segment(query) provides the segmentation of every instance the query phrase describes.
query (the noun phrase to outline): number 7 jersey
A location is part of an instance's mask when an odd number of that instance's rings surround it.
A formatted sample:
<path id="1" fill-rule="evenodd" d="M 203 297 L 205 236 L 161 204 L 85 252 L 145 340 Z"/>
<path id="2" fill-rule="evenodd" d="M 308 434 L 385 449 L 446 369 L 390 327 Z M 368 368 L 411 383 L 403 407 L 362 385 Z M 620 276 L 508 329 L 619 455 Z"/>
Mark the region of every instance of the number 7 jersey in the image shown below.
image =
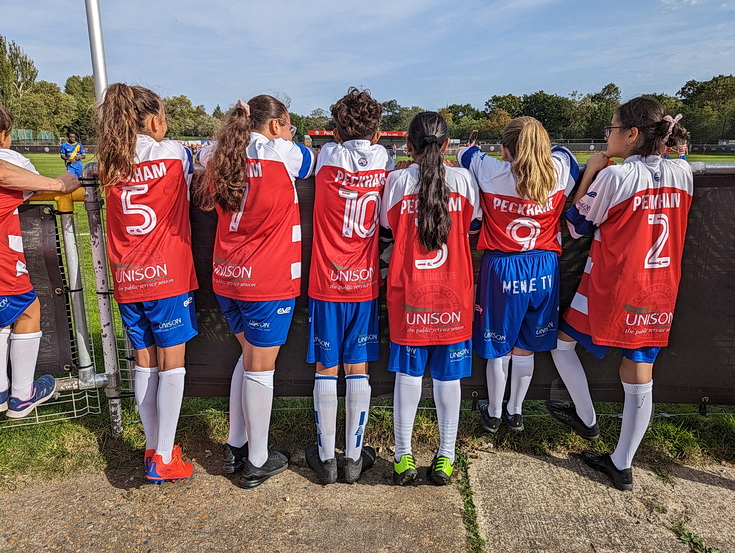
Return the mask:
<path id="1" fill-rule="evenodd" d="M 114 186 L 106 188 L 107 244 L 112 273 L 115 283 L 114 297 L 120 304 L 164 299 L 195 290 L 198 286 L 193 264 L 189 211 L 189 189 L 192 171 L 191 155 L 188 150 L 174 141 L 166 140 L 158 142 L 148 135 L 138 135 L 133 174 Z"/>
<path id="2" fill-rule="evenodd" d="M 595 344 L 632 349 L 667 345 L 681 274 L 681 263 L 689 210 L 692 202 L 693 178 L 690 166 L 683 160 L 666 160 L 658 156 L 637 156 L 628 157 L 623 164 L 604 168 L 597 176 L 585 195 L 570 208 L 567 214 L 569 230 L 574 238 L 593 231 L 595 235 L 580 285 L 565 318 L 575 329 L 591 336 Z"/>

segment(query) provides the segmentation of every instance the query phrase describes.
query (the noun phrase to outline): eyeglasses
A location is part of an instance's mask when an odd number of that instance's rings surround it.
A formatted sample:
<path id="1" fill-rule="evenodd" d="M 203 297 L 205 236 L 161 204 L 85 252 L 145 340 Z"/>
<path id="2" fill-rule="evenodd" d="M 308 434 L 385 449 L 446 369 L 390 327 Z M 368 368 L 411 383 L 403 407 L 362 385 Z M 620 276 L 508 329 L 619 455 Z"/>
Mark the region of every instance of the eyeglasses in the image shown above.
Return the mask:
<path id="1" fill-rule="evenodd" d="M 621 126 L 605 126 L 603 130 L 603 137 L 606 139 L 610 137 L 612 129 L 622 129 L 627 127 Z"/>
<path id="2" fill-rule="evenodd" d="M 287 122 L 281 119 L 278 119 L 279 123 L 280 123 L 284 126 L 288 126 L 292 137 L 296 135 L 298 128 L 293 125 L 289 122 Z"/>

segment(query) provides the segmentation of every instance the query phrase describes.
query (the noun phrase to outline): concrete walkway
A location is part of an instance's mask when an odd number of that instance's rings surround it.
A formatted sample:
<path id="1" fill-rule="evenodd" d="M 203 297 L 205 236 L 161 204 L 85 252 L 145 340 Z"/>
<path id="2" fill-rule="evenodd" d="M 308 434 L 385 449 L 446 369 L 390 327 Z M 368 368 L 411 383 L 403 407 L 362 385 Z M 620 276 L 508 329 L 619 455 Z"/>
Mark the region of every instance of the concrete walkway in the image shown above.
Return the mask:
<path id="1" fill-rule="evenodd" d="M 139 470 L 133 469 L 40 483 L 22 483 L 18 488 L 0 480 L 0 552 L 26 551 L 203 552 L 389 552 L 446 553 L 467 551 L 467 535 L 463 521 L 463 498 L 458 486 L 436 487 L 422 479 L 416 487 L 400 488 L 391 484 L 392 467 L 386 452 L 357 485 L 337 484 L 325 487 L 316 484 L 302 454 L 295 453 L 292 468 L 252 491 L 241 490 L 219 472 L 219 453 L 202 452 L 195 460 L 196 472 L 192 481 L 154 486 L 145 483 Z M 530 457 L 519 453 L 472 452 L 469 475 L 481 531 L 487 538 L 487 552 L 591 553 L 686 552 L 690 550 L 669 528 L 678 517 L 687 517 L 686 527 L 704 538 L 709 546 L 735 553 L 735 466 L 672 467 L 672 480 L 667 483 L 645 468 L 635 467 L 635 491 L 623 493 L 612 489 L 575 456 Z M 430 464 L 430 454 L 418 457 L 421 467 Z"/>

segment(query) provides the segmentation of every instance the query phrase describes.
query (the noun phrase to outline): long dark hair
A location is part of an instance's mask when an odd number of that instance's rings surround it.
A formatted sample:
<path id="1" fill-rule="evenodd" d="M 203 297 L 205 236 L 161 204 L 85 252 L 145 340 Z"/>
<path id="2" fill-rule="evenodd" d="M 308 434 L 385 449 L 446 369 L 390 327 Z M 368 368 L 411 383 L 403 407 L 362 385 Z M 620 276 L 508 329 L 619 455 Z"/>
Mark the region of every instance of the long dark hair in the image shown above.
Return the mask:
<path id="1" fill-rule="evenodd" d="M 451 226 L 449 211 L 449 190 L 445 181 L 445 167 L 441 148 L 448 136 L 447 124 L 441 115 L 435 112 L 422 112 L 415 115 L 409 126 L 408 138 L 418 159 L 420 178 L 419 184 L 418 235 L 420 244 L 429 251 L 438 250 L 446 243 Z"/>
<path id="2" fill-rule="evenodd" d="M 99 107 L 99 126 L 97 154 L 100 180 L 104 186 L 113 186 L 133 173 L 137 134 L 145 131 L 146 119 L 152 115 L 164 116 L 164 106 L 160 97 L 149 89 L 139 86 L 130 86 L 123 83 L 115 83 L 107 87 L 103 101 Z"/>
<path id="3" fill-rule="evenodd" d="M 212 159 L 208 162 L 205 177 L 200 180 L 194 191 L 195 200 L 203 210 L 212 210 L 217 204 L 226 211 L 235 212 L 241 209 L 244 188 L 247 182 L 247 147 L 250 142 L 251 131 L 263 130 L 271 119 L 288 118 L 288 110 L 284 104 L 270 95 L 258 95 L 245 103 L 238 101 L 227 120 L 219 131 Z"/>
<path id="4" fill-rule="evenodd" d="M 616 111 L 622 127 L 628 129 L 636 127 L 639 133 L 639 138 L 633 153 L 643 156 L 659 154 L 663 146 L 674 147 L 687 141 L 687 130 L 677 122 L 664 119 L 668 115 L 664 106 L 654 99 L 643 97 L 637 97 L 620 106 Z"/>

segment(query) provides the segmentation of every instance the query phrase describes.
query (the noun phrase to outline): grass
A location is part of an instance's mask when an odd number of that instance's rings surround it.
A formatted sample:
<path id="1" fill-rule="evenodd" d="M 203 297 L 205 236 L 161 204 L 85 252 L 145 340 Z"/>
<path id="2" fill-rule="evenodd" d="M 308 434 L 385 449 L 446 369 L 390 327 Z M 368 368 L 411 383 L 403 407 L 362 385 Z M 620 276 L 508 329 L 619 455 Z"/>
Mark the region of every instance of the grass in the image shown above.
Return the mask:
<path id="1" fill-rule="evenodd" d="M 720 550 L 706 545 L 705 541 L 702 537 L 685 527 L 689 519 L 686 512 L 682 516 L 673 521 L 671 529 L 677 536 L 679 540 L 688 545 L 690 553 L 720 553 Z"/>

